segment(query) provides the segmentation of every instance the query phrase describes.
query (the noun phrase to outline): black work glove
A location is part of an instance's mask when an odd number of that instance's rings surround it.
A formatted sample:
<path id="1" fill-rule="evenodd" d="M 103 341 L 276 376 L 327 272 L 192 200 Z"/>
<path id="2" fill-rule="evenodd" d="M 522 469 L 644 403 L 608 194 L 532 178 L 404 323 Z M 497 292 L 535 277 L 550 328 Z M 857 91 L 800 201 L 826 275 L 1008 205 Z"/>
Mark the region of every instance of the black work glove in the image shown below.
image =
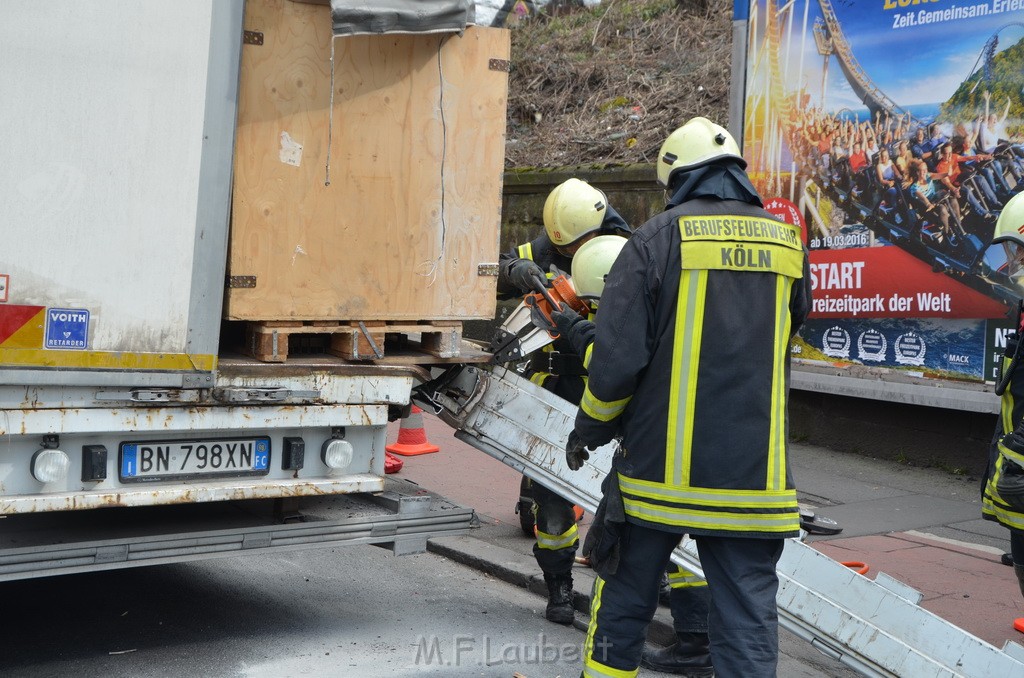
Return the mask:
<path id="1" fill-rule="evenodd" d="M 546 279 L 546 275 L 541 267 L 533 261 L 528 259 L 518 259 L 509 266 L 508 273 L 508 280 L 515 287 L 521 291 L 534 291 L 536 286 L 538 279 L 542 285 Z"/>
<path id="2" fill-rule="evenodd" d="M 566 462 L 570 470 L 576 471 L 580 469 L 585 461 L 589 459 L 590 455 L 586 448 L 586 446 L 574 430 L 570 434 L 566 446 Z"/>
<path id="3" fill-rule="evenodd" d="M 584 319 L 578 313 L 566 304 L 562 303 L 558 309 L 552 310 L 551 315 L 552 320 L 556 326 L 559 334 L 563 337 L 568 338 L 570 332 L 575 325 Z"/>

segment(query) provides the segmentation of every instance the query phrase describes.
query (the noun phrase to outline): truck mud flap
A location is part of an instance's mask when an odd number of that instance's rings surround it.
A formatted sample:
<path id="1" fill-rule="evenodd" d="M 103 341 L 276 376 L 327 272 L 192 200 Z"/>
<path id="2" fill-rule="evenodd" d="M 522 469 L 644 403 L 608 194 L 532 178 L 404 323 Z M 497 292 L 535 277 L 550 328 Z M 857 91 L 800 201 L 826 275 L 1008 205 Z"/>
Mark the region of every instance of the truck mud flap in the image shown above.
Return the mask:
<path id="1" fill-rule="evenodd" d="M 788 539 L 778 567 L 780 586 L 777 598 L 781 626 L 864 676 L 986 677 L 1000 675 L 1024 675 L 1024 647 L 1010 641 L 1001 650 L 917 605 L 922 594 L 882 573 L 872 581 L 795 539 Z M 414 396 L 434 406 L 439 416 L 457 430 L 456 437 L 542 484 L 586 510 L 594 512 L 600 497 L 600 483 L 610 469 L 613 450 L 610 445 L 591 453 L 589 461 L 577 472 L 570 471 L 564 461 L 564 444 L 574 423 L 577 408 L 511 371 L 500 367 L 468 366 L 432 383 L 441 388 Z M 673 561 L 702 575 L 695 543 L 686 538 L 673 555 Z"/>
<path id="2" fill-rule="evenodd" d="M 425 552 L 428 538 L 463 534 L 480 525 L 473 509 L 456 505 L 409 482 L 388 477 L 384 492 L 375 495 L 357 494 L 173 506 L 119 508 L 9 516 L 0 520 L 0 581 L 206 559 L 236 555 L 361 544 L 386 546 L 399 555 Z"/>

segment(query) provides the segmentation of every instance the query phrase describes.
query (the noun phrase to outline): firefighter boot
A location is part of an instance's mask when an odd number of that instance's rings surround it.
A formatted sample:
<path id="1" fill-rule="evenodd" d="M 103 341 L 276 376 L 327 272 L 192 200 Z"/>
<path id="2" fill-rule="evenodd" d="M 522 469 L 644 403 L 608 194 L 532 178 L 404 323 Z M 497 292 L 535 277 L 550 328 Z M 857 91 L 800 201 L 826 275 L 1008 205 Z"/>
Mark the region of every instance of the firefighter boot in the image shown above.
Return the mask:
<path id="1" fill-rule="evenodd" d="M 714 674 L 711 658 L 708 633 L 699 633 L 677 632 L 677 639 L 674 645 L 658 650 L 645 647 L 641 659 L 641 666 L 665 673 L 685 676 L 689 678 L 711 678 Z"/>
<path id="2" fill-rule="evenodd" d="M 574 619 L 573 598 L 573 585 L 571 573 L 559 575 L 543 575 L 548 589 L 548 601 L 545 612 L 545 617 L 552 622 L 565 625 L 571 625 Z"/>

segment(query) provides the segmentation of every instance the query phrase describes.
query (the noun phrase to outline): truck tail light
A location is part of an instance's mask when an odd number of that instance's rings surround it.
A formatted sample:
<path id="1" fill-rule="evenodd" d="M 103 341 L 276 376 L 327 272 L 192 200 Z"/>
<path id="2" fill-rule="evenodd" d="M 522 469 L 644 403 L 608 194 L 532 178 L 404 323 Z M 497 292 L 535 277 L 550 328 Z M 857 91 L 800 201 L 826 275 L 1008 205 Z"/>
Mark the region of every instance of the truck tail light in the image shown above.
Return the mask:
<path id="1" fill-rule="evenodd" d="M 70 466 L 70 460 L 67 454 L 61 450 L 57 449 L 44 448 L 37 451 L 33 456 L 31 463 L 31 473 L 36 480 L 42 483 L 50 483 L 66 479 Z"/>
<path id="2" fill-rule="evenodd" d="M 330 468 L 338 470 L 346 468 L 352 462 L 354 451 L 352 444 L 345 440 L 341 439 L 331 439 L 324 442 L 321 452 L 321 457 L 324 464 Z"/>

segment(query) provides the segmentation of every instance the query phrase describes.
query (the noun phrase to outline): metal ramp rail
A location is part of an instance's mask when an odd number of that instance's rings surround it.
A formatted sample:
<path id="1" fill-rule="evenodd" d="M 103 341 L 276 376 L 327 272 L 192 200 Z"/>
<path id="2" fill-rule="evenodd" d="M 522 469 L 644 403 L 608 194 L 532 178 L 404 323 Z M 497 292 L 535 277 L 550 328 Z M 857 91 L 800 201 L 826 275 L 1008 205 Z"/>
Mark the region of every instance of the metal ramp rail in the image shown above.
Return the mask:
<path id="1" fill-rule="evenodd" d="M 795 539 L 788 539 L 778 567 L 780 587 L 777 599 L 781 626 L 864 676 L 988 678 L 992 676 L 1024 675 L 1024 647 L 1008 641 L 1002 651 L 917 605 L 922 594 L 882 573 L 871 581 Z M 601 482 L 611 466 L 612 446 L 595 451 L 581 470 L 573 472 L 565 465 L 563 448 L 575 420 L 576 408 L 506 368 L 469 365 L 424 386 L 419 398 L 430 403 L 444 421 L 457 430 L 456 437 L 542 484 L 588 511 L 597 510 Z M 673 560 L 702 575 L 695 544 L 687 538 L 673 556 Z"/>

